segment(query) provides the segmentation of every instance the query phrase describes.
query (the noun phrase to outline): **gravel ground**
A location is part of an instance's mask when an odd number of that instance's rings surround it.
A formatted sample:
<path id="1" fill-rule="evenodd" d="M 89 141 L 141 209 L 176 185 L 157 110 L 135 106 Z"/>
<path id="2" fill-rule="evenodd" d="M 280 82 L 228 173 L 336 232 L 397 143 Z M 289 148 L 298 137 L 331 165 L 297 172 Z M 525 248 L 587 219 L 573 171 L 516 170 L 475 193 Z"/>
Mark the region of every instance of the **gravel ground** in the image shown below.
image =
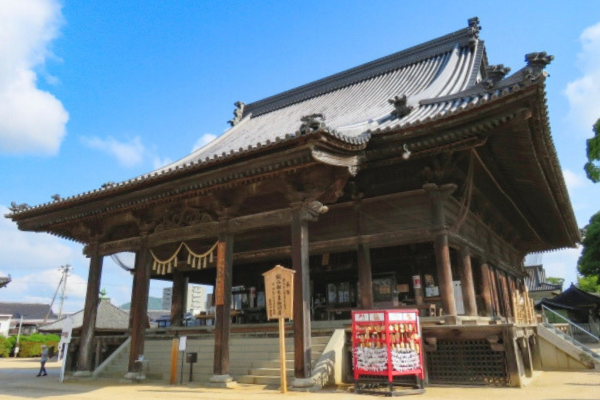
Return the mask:
<path id="1" fill-rule="evenodd" d="M 48 377 L 36 377 L 40 362 L 36 359 L 0 359 L 0 399 L 32 399 L 55 398 L 78 400 L 155 399 L 175 400 L 196 399 L 235 400 L 282 400 L 282 398 L 332 400 L 371 398 L 383 398 L 383 397 L 352 393 L 351 386 L 334 390 L 326 390 L 316 393 L 289 392 L 285 395 L 276 390 L 250 385 L 241 385 L 232 389 L 212 389 L 193 385 L 173 386 L 162 384 L 125 384 L 114 381 L 73 381 L 59 382 L 60 366 L 57 362 L 47 363 Z M 567 400 L 600 399 L 600 374 L 597 370 L 588 372 L 538 372 L 526 387 L 520 389 L 504 388 L 458 387 L 428 387 L 425 394 L 417 397 L 430 400 L 445 399 L 476 400 L 487 399 L 500 400 L 504 399 L 517 400 Z"/>

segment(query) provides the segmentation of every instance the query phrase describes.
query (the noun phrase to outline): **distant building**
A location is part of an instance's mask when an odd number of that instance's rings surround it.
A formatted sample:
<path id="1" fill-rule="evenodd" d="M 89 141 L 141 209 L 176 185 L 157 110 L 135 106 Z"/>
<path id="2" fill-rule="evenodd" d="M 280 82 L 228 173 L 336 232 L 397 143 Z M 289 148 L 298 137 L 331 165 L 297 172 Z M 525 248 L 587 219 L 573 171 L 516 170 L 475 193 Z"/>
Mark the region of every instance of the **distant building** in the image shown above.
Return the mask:
<path id="1" fill-rule="evenodd" d="M 207 297 L 207 290 L 205 286 L 199 285 L 194 285 L 190 284 L 187 288 L 186 300 L 185 301 L 184 310 L 193 314 L 194 315 L 207 310 L 207 305 L 206 301 Z M 172 288 L 163 288 L 163 310 L 170 310 L 172 301 Z"/>
<path id="2" fill-rule="evenodd" d="M 525 268 L 527 275 L 525 278 L 525 284 L 529 290 L 529 295 L 534 301 L 538 301 L 544 298 L 552 298 L 563 292 L 562 291 L 562 284 L 554 284 L 546 282 L 546 277 L 545 270 L 542 265 L 535 265 L 531 266 L 526 266 Z"/>
<path id="3" fill-rule="evenodd" d="M 11 317 L 2 319 L 2 329 L 4 329 L 4 324 L 8 322 L 8 335 L 17 335 L 22 320 L 21 335 L 28 335 L 37 332 L 38 326 L 46 322 L 57 321 L 57 315 L 52 312 L 50 304 L 32 303 L 8 302 L 0 302 L 0 315 L 5 316 L 10 315 Z"/>
<path id="4" fill-rule="evenodd" d="M 9 335 L 9 329 L 12 315 L 8 314 L 0 314 L 0 336 L 8 337 Z"/>

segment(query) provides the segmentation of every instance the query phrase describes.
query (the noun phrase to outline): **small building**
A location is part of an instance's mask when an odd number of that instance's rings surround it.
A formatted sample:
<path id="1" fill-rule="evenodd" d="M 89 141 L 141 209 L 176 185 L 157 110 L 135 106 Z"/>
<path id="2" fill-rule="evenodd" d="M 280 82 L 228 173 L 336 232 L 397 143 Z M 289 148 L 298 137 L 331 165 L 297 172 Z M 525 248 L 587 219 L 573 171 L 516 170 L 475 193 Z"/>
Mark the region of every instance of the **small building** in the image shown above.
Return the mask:
<path id="1" fill-rule="evenodd" d="M 95 323 L 94 334 L 102 339 L 97 340 L 93 349 L 92 361 L 95 368 L 128 338 L 130 316 L 128 312 L 112 304 L 109 299 L 104 299 L 99 301 L 95 318 Z M 76 351 L 78 340 L 81 334 L 85 319 L 84 311 L 81 310 L 59 320 L 40 326 L 38 331 L 45 333 L 61 334 L 68 318 L 72 321 L 72 334 L 75 339 L 69 351 L 72 354 Z M 75 357 L 69 357 L 69 363 L 73 362 Z"/>
<path id="2" fill-rule="evenodd" d="M 525 277 L 525 284 L 528 289 L 529 295 L 530 298 L 537 302 L 543 298 L 550 299 L 556 296 L 562 292 L 563 285 L 550 283 L 546 281 L 545 270 L 542 265 L 534 265 L 532 266 L 525 266 L 525 270 L 527 274 Z"/>
<path id="3" fill-rule="evenodd" d="M 9 331 L 12 315 L 10 314 L 0 314 L 0 336 L 8 337 L 9 335 Z"/>
<path id="4" fill-rule="evenodd" d="M 8 330 L 8 335 L 17 335 L 19 331 L 19 327 L 21 327 L 21 335 L 29 335 L 37 332 L 39 326 L 47 322 L 55 321 L 58 317 L 52 310 L 50 304 L 36 303 L 8 302 L 0 302 L 0 315 L 11 315 Z"/>
<path id="5" fill-rule="evenodd" d="M 538 310 L 545 306 L 563 315 L 573 322 L 580 324 L 586 324 L 590 323 L 598 325 L 600 321 L 600 293 L 589 293 L 582 290 L 573 284 L 570 287 L 560 294 L 551 298 L 542 299 L 536 306 Z"/>

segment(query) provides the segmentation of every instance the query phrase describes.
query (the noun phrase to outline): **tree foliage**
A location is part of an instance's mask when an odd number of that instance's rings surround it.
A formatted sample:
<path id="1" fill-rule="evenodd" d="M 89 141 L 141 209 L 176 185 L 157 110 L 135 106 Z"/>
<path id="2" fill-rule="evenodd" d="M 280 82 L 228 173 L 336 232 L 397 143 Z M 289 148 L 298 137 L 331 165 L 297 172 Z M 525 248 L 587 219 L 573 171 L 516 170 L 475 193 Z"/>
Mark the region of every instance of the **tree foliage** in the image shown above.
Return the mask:
<path id="1" fill-rule="evenodd" d="M 585 164 L 584 169 L 586 172 L 588 178 L 595 183 L 600 182 L 600 119 L 598 119 L 593 127 L 594 137 L 587 140 L 587 154 L 588 162 Z"/>
<path id="2" fill-rule="evenodd" d="M 564 278 L 554 277 L 547 277 L 546 279 L 548 283 L 549 283 L 562 286 L 565 280 Z"/>
<path id="3" fill-rule="evenodd" d="M 586 292 L 593 293 L 599 293 L 600 291 L 600 286 L 598 282 L 598 278 L 597 276 L 593 276 L 585 277 L 580 276 L 579 278 L 578 276 L 578 282 L 577 284 L 578 288 Z"/>
<path id="4" fill-rule="evenodd" d="M 593 276 L 598 277 L 600 274 L 600 212 L 598 212 L 592 216 L 588 225 L 584 229 L 584 236 L 582 242 L 581 242 L 583 246 L 582 253 L 578 261 L 578 269 L 580 276 L 587 277 Z"/>

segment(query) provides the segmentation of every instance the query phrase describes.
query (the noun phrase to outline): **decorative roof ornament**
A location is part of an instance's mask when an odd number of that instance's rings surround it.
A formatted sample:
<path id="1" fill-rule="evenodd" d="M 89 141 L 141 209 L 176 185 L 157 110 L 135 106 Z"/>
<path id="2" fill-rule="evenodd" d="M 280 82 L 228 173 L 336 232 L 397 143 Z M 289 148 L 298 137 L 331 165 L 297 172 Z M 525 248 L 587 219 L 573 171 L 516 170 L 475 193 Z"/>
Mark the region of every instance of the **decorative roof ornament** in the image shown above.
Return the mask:
<path id="1" fill-rule="evenodd" d="M 326 118 L 323 114 L 318 113 L 312 114 L 304 116 L 301 119 L 302 123 L 298 131 L 303 135 L 309 134 L 315 132 L 319 130 L 331 131 L 324 122 Z"/>
<path id="2" fill-rule="evenodd" d="M 17 212 L 25 211 L 26 210 L 30 208 L 30 207 L 28 204 L 24 203 L 17 205 L 15 201 L 11 202 L 11 207 L 10 205 L 9 210 L 16 213 Z"/>
<path id="3" fill-rule="evenodd" d="M 228 122 L 232 127 L 238 124 L 242 118 L 245 106 L 245 103 L 241 102 L 242 101 L 238 101 L 233 104 L 237 107 L 234 111 L 234 117 L 233 119 L 228 121 Z"/>
<path id="4" fill-rule="evenodd" d="M 399 119 L 400 119 L 409 114 L 413 110 L 413 106 L 407 106 L 407 96 L 403 95 L 402 97 L 396 96 L 392 99 L 390 99 L 387 101 L 395 107 L 391 114 Z"/>
<path id="5" fill-rule="evenodd" d="M 479 22 L 479 21 L 478 17 L 475 17 L 468 19 L 468 25 L 470 29 L 471 27 L 471 34 L 474 39 L 478 39 L 479 37 L 479 33 L 482 28 Z"/>
<path id="6" fill-rule="evenodd" d="M 530 53 L 525 55 L 525 60 L 528 65 L 525 71 L 525 78 L 534 81 L 542 75 L 544 69 L 555 57 L 544 52 L 536 52 L 534 53 Z"/>
<path id="7" fill-rule="evenodd" d="M 116 185 L 113 181 L 108 181 L 110 182 L 107 182 L 101 185 L 102 190 L 103 189 L 107 189 L 112 187 Z"/>
<path id="8" fill-rule="evenodd" d="M 491 65 L 486 68 L 487 77 L 482 82 L 483 86 L 487 89 L 491 89 L 509 73 L 511 69 L 510 67 L 506 67 L 502 64 L 498 64 L 496 65 Z"/>

